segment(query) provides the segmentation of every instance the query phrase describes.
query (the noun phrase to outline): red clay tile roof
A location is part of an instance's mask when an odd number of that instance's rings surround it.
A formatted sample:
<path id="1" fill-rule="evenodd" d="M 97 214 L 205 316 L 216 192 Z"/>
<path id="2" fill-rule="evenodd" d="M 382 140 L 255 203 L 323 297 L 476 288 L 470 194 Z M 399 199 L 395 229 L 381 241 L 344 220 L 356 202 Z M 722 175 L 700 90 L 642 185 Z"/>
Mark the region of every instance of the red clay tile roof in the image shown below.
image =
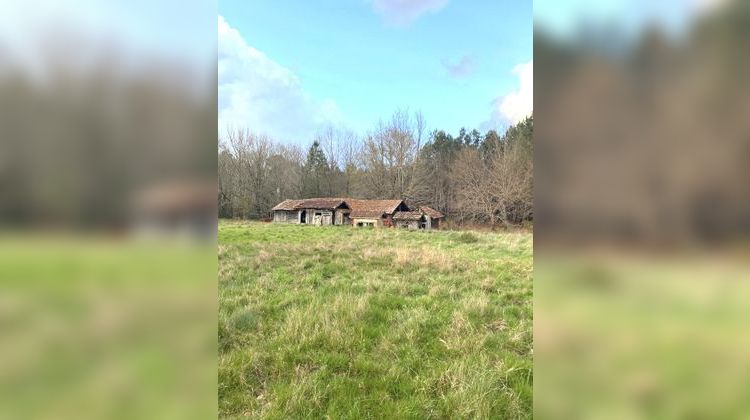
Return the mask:
<path id="1" fill-rule="evenodd" d="M 393 220 L 420 220 L 422 216 L 422 212 L 418 211 L 412 211 L 408 212 L 395 212 L 393 216 Z"/>
<path id="2" fill-rule="evenodd" d="M 381 218 L 384 213 L 385 212 L 379 211 L 356 210 L 352 210 L 352 211 L 349 216 L 351 218 Z"/>
<path id="3" fill-rule="evenodd" d="M 344 199 L 349 205 L 353 212 L 368 212 L 393 213 L 396 209 L 404 200 L 375 200 L 353 199 Z"/>
<path id="4" fill-rule="evenodd" d="M 425 206 L 421 206 L 419 209 L 424 213 L 431 218 L 441 218 L 446 217 L 442 213 L 429 207 Z"/>

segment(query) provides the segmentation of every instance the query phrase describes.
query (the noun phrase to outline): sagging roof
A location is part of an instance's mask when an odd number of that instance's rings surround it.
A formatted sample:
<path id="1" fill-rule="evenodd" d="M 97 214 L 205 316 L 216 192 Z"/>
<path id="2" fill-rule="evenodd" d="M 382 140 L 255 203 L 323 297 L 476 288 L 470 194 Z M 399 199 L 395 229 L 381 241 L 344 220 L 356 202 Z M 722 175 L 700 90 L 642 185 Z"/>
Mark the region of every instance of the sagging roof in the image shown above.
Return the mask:
<path id="1" fill-rule="evenodd" d="M 278 204 L 272 208 L 272 211 L 290 211 L 295 210 L 297 205 L 303 201 L 304 200 L 295 200 L 287 199 Z"/>
<path id="2" fill-rule="evenodd" d="M 313 198 L 309 199 L 300 200 L 301 202 L 295 207 L 298 209 L 306 208 L 323 209 L 335 209 L 339 207 L 343 204 L 348 208 L 350 208 L 343 199 L 339 198 Z"/>
<path id="3" fill-rule="evenodd" d="M 431 208 L 427 206 L 422 206 L 418 208 L 420 209 L 419 210 L 431 218 L 435 219 L 437 218 L 441 218 L 445 217 L 445 215 L 438 211 Z"/>
<path id="4" fill-rule="evenodd" d="M 373 200 L 342 198 L 310 198 L 312 199 L 289 200 L 285 200 L 271 209 L 274 210 L 289 211 L 307 208 L 324 209 L 333 209 L 337 208 L 343 204 L 352 211 L 351 217 L 379 217 L 383 214 L 392 214 L 403 202 L 403 200 Z"/>
<path id="5" fill-rule="evenodd" d="M 384 214 L 382 213 L 392 214 L 403 202 L 403 200 L 376 200 L 354 199 L 344 199 L 349 205 L 353 212 L 362 212 L 377 213 Z"/>
<path id="6" fill-rule="evenodd" d="M 309 198 L 311 199 L 285 200 L 271 209 L 275 211 L 279 210 L 284 211 L 289 211 L 307 208 L 316 209 L 328 209 L 332 210 L 338 208 L 343 204 L 348 208 L 349 208 L 344 199 L 338 198 Z"/>
<path id="7" fill-rule="evenodd" d="M 349 217 L 353 219 L 358 218 L 380 218 L 386 212 L 378 211 L 357 210 L 353 210 L 349 215 Z"/>
<path id="8" fill-rule="evenodd" d="M 400 211 L 396 212 L 395 212 L 393 216 L 393 220 L 410 220 L 419 221 L 422 217 L 423 213 L 420 211 L 411 211 L 407 212 Z"/>

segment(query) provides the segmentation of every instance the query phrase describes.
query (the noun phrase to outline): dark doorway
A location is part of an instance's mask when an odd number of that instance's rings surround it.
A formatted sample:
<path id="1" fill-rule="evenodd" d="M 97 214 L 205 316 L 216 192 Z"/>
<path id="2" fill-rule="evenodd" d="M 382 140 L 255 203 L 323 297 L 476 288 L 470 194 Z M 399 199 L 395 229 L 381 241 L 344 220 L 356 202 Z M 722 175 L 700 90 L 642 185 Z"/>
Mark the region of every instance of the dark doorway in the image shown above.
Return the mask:
<path id="1" fill-rule="evenodd" d="M 300 215 L 300 222 L 301 224 L 305 224 L 306 222 L 306 210 L 303 210 Z"/>

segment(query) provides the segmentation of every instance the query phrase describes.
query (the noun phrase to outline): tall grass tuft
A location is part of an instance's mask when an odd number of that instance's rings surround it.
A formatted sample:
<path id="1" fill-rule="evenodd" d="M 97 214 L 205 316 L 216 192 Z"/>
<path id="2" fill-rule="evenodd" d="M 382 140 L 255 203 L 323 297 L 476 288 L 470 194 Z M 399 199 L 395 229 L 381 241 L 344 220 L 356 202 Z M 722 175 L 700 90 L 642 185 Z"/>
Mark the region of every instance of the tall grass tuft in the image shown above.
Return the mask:
<path id="1" fill-rule="evenodd" d="M 479 238 L 474 233 L 468 232 L 463 232 L 457 236 L 457 241 L 461 243 L 468 244 L 479 242 Z"/>

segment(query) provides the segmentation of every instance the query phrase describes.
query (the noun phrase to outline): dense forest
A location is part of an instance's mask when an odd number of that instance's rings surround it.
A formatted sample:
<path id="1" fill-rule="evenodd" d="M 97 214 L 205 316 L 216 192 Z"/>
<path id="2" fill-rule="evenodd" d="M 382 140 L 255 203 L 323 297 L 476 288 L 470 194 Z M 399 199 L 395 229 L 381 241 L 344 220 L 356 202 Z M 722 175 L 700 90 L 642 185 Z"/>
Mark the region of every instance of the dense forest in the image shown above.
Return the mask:
<path id="1" fill-rule="evenodd" d="M 476 130 L 461 129 L 455 136 L 438 129 L 427 134 L 423 114 L 399 110 L 389 120 L 379 122 L 371 132 L 363 136 L 348 130 L 329 127 L 319 132 L 306 150 L 296 145 L 285 144 L 246 129 L 230 129 L 219 141 L 218 171 L 219 177 L 218 203 L 220 218 L 266 218 L 275 204 L 288 198 L 335 197 L 402 199 L 413 205 L 429 205 L 447 214 L 453 223 L 484 223 L 494 225 L 518 224 L 533 218 L 532 196 L 533 178 L 533 116 L 509 128 L 502 134 L 492 130 L 483 134 Z"/>

